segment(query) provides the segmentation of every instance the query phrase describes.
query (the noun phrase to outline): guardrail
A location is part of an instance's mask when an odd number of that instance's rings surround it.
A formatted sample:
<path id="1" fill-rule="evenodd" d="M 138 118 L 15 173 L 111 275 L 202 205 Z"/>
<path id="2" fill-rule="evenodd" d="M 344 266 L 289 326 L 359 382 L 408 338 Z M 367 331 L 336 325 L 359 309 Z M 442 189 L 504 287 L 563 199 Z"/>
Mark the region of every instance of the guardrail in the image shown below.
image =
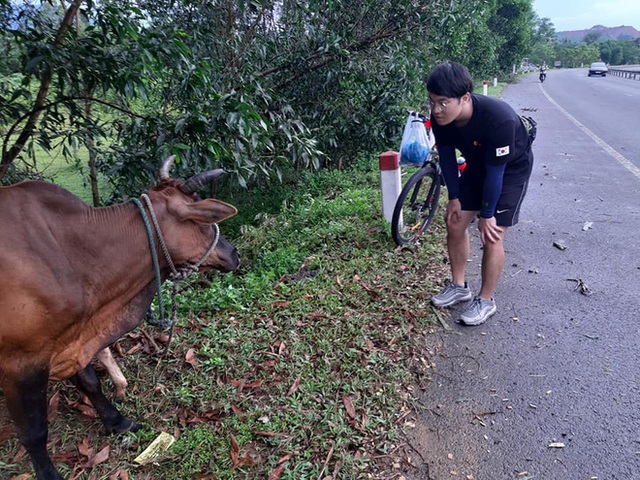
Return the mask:
<path id="1" fill-rule="evenodd" d="M 616 67 L 609 67 L 608 72 L 610 75 L 619 76 L 617 77 L 627 78 L 635 80 L 640 80 L 640 66 L 636 65 L 630 65 L 632 66 Z"/>

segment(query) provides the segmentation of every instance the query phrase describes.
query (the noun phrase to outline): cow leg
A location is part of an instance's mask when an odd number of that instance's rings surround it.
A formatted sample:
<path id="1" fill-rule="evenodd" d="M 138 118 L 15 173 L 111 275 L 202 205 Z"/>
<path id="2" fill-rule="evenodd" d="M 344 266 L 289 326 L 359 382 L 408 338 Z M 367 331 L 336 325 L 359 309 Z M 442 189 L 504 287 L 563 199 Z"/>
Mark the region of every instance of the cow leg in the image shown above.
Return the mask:
<path id="1" fill-rule="evenodd" d="M 100 416 L 106 429 L 107 433 L 121 433 L 138 430 L 140 426 L 132 420 L 122 415 L 103 394 L 99 380 L 93 367 L 89 365 L 71 378 L 71 380 L 81 392 L 87 396 Z"/>
<path id="2" fill-rule="evenodd" d="M 124 399 L 126 390 L 128 383 L 117 362 L 113 356 L 109 347 L 106 347 L 95 355 L 99 363 L 103 365 L 112 381 L 115 389 L 115 397 L 118 401 Z"/>
<path id="3" fill-rule="evenodd" d="M 3 385 L 7 408 L 16 427 L 18 437 L 30 456 L 38 480 L 64 480 L 56 470 L 46 450 L 48 433 L 47 414 L 47 395 L 48 373 L 44 368 L 27 374 L 21 374 L 21 378 L 13 381 L 5 377 Z"/>

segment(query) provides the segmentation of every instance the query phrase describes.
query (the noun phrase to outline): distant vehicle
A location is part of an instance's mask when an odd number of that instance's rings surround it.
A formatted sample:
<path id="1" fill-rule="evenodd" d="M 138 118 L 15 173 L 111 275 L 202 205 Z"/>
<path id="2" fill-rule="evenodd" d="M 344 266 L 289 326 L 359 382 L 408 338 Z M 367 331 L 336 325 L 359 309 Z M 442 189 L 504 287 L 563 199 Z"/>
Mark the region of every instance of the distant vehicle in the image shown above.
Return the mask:
<path id="1" fill-rule="evenodd" d="M 608 73 L 608 69 L 607 65 L 603 62 L 595 62 L 590 65 L 589 69 L 588 74 L 589 77 L 593 75 L 600 75 L 604 77 Z"/>
<path id="2" fill-rule="evenodd" d="M 542 65 L 540 68 L 539 79 L 541 83 L 545 81 L 546 79 L 546 73 L 547 69 L 546 65 Z"/>
<path id="3" fill-rule="evenodd" d="M 537 65 L 529 63 L 523 63 L 520 67 L 520 71 L 524 73 L 526 73 L 537 70 L 538 69 Z"/>

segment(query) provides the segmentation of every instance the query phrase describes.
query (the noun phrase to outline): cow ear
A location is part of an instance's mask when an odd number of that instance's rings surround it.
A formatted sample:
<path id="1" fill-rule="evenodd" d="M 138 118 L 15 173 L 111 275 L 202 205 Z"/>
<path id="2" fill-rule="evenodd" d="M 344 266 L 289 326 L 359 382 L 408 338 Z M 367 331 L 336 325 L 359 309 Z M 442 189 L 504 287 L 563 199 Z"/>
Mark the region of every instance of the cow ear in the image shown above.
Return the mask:
<path id="1" fill-rule="evenodd" d="M 234 206 L 216 199 L 205 199 L 196 202 L 182 205 L 177 213 L 181 220 L 191 220 L 197 223 L 211 225 L 209 224 L 218 223 L 237 214 L 237 210 Z"/>

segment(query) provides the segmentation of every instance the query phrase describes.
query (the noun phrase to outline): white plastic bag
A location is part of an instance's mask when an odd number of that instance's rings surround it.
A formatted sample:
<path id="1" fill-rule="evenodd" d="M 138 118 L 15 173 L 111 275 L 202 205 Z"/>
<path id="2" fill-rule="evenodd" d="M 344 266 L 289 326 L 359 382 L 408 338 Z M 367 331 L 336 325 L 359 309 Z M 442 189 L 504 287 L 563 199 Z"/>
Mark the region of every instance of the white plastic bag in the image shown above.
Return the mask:
<path id="1" fill-rule="evenodd" d="M 422 166 L 430 151 L 428 136 L 423 117 L 415 112 L 410 112 L 409 116 L 405 125 L 400 151 L 400 165 Z"/>

